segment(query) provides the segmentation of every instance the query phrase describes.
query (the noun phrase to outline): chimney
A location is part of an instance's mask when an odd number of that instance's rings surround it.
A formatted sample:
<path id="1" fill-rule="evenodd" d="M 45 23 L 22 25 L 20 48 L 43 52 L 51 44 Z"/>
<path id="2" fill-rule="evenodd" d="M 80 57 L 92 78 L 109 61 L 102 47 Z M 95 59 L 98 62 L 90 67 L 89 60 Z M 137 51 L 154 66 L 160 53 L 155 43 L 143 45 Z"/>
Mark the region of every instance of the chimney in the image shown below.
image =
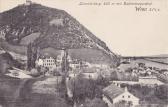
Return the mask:
<path id="1" fill-rule="evenodd" d="M 129 92 L 128 91 L 127 85 L 124 89 L 125 92 Z"/>

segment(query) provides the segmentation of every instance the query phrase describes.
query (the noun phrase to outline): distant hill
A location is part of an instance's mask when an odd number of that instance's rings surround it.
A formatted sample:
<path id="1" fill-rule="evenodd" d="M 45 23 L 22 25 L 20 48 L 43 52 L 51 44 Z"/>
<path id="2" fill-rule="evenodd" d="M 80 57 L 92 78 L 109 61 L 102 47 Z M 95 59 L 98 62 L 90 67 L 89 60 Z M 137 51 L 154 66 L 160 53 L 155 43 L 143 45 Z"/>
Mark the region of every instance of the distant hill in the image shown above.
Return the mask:
<path id="1" fill-rule="evenodd" d="M 101 63 L 107 63 L 112 65 L 116 65 L 120 62 L 119 61 L 118 57 L 112 52 L 110 50 L 103 41 L 102 41 L 98 38 L 82 25 L 74 18 L 66 12 L 63 10 L 56 9 L 43 6 L 42 5 L 33 3 L 34 4 L 28 5 L 20 5 L 8 11 L 6 11 L 2 13 L 0 13 L 0 35 L 10 44 L 22 47 L 22 46 L 26 46 L 30 43 L 34 43 L 33 44 L 34 47 L 38 47 L 42 50 L 46 48 L 53 48 L 57 50 L 67 49 L 71 50 L 75 49 L 74 52 L 75 54 L 75 50 L 78 54 L 78 57 L 85 56 L 93 57 L 92 59 L 94 60 L 94 56 L 98 56 L 96 57 L 95 58 L 95 62 L 101 59 Z M 79 54 L 78 50 L 83 50 L 83 52 L 85 52 L 85 55 L 82 55 L 83 53 Z M 89 49 L 88 54 L 85 50 Z M 92 49 L 94 54 L 89 54 L 93 52 L 92 51 Z M 10 47 L 12 46 L 7 46 Z M 19 50 L 22 51 L 24 50 Z M 89 59 L 91 58 L 86 58 Z"/>
<path id="2" fill-rule="evenodd" d="M 168 54 L 162 54 L 158 55 L 153 55 L 150 57 L 167 57 L 168 59 Z"/>

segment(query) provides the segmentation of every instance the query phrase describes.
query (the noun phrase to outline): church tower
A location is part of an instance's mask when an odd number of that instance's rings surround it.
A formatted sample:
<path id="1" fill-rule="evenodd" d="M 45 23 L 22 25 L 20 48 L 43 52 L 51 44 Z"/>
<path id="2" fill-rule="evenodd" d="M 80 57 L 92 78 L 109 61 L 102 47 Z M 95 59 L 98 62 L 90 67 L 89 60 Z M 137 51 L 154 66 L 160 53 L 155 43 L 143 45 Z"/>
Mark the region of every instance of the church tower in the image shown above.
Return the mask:
<path id="1" fill-rule="evenodd" d="M 30 0 L 26 0 L 25 6 L 26 5 L 31 5 L 32 3 L 32 1 Z"/>

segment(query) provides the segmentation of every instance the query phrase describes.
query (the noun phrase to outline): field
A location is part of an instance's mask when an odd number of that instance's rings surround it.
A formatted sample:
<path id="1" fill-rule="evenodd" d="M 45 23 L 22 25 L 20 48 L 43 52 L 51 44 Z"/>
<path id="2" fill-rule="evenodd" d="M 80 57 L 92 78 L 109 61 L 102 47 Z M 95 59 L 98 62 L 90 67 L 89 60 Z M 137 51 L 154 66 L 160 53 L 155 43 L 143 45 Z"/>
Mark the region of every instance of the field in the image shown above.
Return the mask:
<path id="1" fill-rule="evenodd" d="M 46 78 L 48 77 L 33 79 L 17 79 L 2 75 L 0 75 L 0 107 L 1 105 L 4 107 L 58 107 L 67 107 L 67 103 L 65 99 L 65 88 L 63 85 L 59 85 L 59 89 L 58 86 L 56 84 L 57 79 L 55 78 Z M 53 90 L 58 89 L 60 90 L 54 91 L 52 92 L 54 93 L 47 93 L 48 89 Z M 43 91 L 39 91 L 40 88 Z M 41 84 L 38 84 L 39 83 Z"/>
<path id="2" fill-rule="evenodd" d="M 12 78 L 5 76 L 0 75 L 0 105 L 3 105 L 4 107 L 8 107 L 9 104 L 10 106 L 11 100 L 12 102 L 14 98 L 14 94 L 15 92 L 18 88 L 21 81 L 18 79 Z"/>
<path id="3" fill-rule="evenodd" d="M 163 58 L 165 57 L 161 58 L 144 58 L 147 60 L 160 63 L 167 64 L 168 64 L 168 58 Z"/>
<path id="4" fill-rule="evenodd" d="M 146 66 L 151 67 L 155 67 L 161 69 L 168 69 L 168 64 L 166 64 L 154 61 L 143 59 L 145 58 L 143 58 L 139 59 L 131 60 L 130 64 L 122 64 L 119 66 L 121 70 L 124 70 L 128 68 L 133 68 L 137 66 L 137 63 L 145 63 Z M 159 59 L 157 60 L 163 60 L 161 59 L 163 58 Z"/>

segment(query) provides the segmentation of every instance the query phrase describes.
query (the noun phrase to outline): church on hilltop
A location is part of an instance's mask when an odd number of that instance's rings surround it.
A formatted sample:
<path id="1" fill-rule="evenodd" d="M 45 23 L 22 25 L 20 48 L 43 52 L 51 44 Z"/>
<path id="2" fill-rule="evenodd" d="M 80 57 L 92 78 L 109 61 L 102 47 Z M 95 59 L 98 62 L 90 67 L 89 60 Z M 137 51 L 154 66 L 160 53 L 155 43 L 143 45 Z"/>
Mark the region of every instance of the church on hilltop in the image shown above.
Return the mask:
<path id="1" fill-rule="evenodd" d="M 26 5 L 31 5 L 32 3 L 32 1 L 30 0 L 26 0 L 25 6 Z"/>

